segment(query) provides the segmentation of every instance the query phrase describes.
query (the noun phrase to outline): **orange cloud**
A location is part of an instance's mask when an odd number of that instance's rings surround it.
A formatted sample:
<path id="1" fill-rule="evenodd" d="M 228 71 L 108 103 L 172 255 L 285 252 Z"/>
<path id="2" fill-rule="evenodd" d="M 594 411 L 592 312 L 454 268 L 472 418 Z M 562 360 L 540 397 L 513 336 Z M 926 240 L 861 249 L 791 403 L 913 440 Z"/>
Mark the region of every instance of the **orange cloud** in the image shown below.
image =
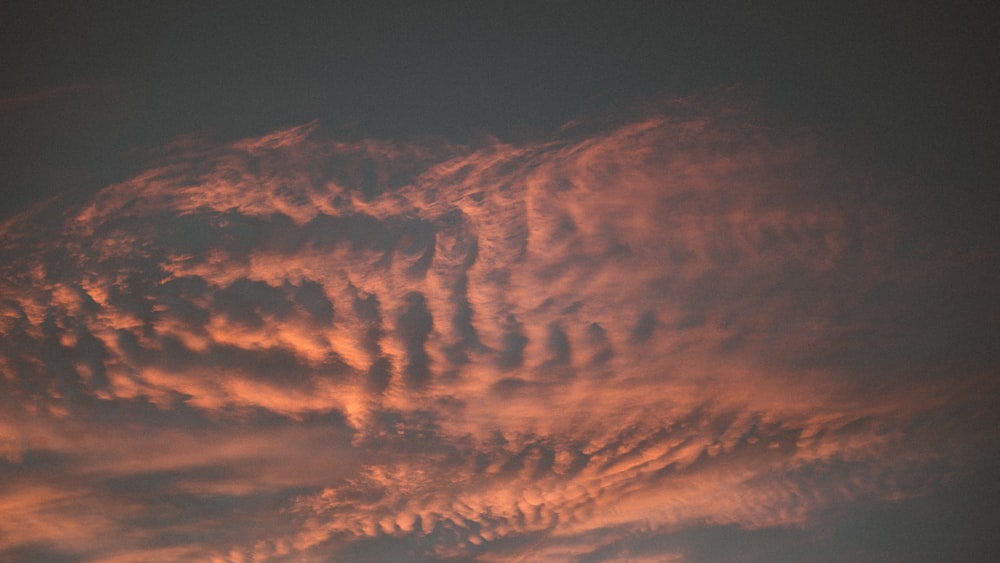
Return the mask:
<path id="1" fill-rule="evenodd" d="M 899 249 L 911 241 L 890 194 L 864 189 L 822 156 L 808 135 L 769 130 L 726 108 L 678 101 L 636 122 L 589 135 L 566 130 L 556 141 L 516 146 L 498 142 L 474 147 L 324 140 L 308 125 L 219 147 L 185 141 L 167 148 L 151 168 L 64 211 L 43 237 L 29 212 L 2 225 L 5 279 L 0 283 L 0 367 L 7 393 L 0 422 L 0 451 L 9 466 L 23 466 L 32 455 L 49 455 L 53 484 L 46 489 L 0 490 L 0 504 L 19 514 L 3 531 L 3 550 L 41 543 L 94 560 L 183 557 L 255 561 L 350 559 L 379 542 L 390 552 L 479 559 L 573 560 L 633 533 L 664 533 L 706 523 L 744 527 L 803 526 L 831 506 L 871 497 L 892 501 L 925 493 L 960 470 L 963 456 L 996 438 L 982 428 L 982 413 L 998 390 L 981 369 L 949 372 L 946 383 L 922 374 L 931 364 L 904 357 L 922 337 L 916 330 L 894 335 L 914 300 L 948 280 L 920 266 L 936 259 L 961 272 L 976 272 L 975 260 L 929 244 L 906 256 Z M 194 514 L 133 525 L 134 515 L 164 508 L 163 503 L 202 503 Z M 130 529 L 128 548 L 112 549 L 99 539 Z M 89 499 L 119 507 L 98 513 L 61 499 Z M 938 438 L 920 438 L 931 424 L 939 435 L 965 436 L 945 448 Z M 167 500 L 125 494 L 138 481 Z M 208 542 L 191 530 L 237 528 Z M 970 281 L 969 296 L 985 291 Z"/>

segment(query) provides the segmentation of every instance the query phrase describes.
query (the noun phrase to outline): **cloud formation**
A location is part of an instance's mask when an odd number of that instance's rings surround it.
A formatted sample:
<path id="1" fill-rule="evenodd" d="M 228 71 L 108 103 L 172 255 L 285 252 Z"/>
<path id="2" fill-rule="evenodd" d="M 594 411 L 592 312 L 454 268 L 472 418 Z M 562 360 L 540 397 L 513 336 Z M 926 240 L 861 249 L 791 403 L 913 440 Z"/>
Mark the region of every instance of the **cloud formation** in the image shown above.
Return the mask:
<path id="1" fill-rule="evenodd" d="M 0 553 L 97 561 L 202 559 L 222 561 L 429 560 L 616 560 L 628 556 L 628 545 L 695 526 L 808 527 L 830 509 L 861 500 L 892 502 L 925 494 L 958 475 L 979 450 L 997 445 L 991 411 L 998 389 L 990 378 L 996 359 L 982 343 L 996 305 L 989 249 L 959 249 L 954 241 L 925 239 L 897 204 L 904 192 L 879 186 L 821 155 L 820 142 L 806 133 L 775 130 L 724 104 L 678 100 L 615 127 L 568 126 L 553 140 L 515 145 L 492 140 L 479 146 L 324 139 L 312 124 L 218 146 L 187 137 L 162 149 L 148 169 L 73 206 L 52 202 L 16 216 L 0 227 L 0 371 L 4 388 L 1 413 Z M 656 560 L 687 559 L 678 547 L 651 555 Z"/>

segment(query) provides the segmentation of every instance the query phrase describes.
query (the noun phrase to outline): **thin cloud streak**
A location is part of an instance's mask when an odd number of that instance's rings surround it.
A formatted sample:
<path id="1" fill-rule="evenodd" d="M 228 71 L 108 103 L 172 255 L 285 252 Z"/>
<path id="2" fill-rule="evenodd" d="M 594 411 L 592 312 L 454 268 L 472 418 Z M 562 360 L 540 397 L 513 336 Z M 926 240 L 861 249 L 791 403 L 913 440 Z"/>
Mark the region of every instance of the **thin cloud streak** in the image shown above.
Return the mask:
<path id="1" fill-rule="evenodd" d="M 63 101 L 108 85 L 107 83 L 78 81 L 57 84 L 45 87 L 21 91 L 0 97 L 0 116 L 30 109 L 36 107 Z"/>
<path id="2" fill-rule="evenodd" d="M 0 504 L 18 517 L 0 524 L 0 552 L 39 547 L 87 561 L 199 559 L 266 561 L 385 558 L 560 561 L 615 556 L 625 537 L 653 537 L 707 524 L 753 529 L 813 526 L 828 509 L 870 499 L 888 503 L 923 495 L 958 477 L 979 451 L 997 445 L 990 407 L 997 397 L 992 355 L 955 357 L 934 344 L 933 311 L 900 331 L 898 322 L 929 297 L 994 306 L 987 248 L 957 253 L 956 242 L 923 240 L 895 202 L 904 195 L 824 157 L 809 134 L 768 129 L 725 104 L 678 99 L 632 122 L 594 132 L 568 126 L 556 139 L 533 144 L 347 143 L 323 139 L 314 123 L 217 147 L 188 138 L 165 148 L 150 168 L 77 206 L 25 213 L 3 224 L 0 369 L 6 391 L 0 411 L 0 454 L 9 485 L 0 489 Z M 974 350 L 982 320 L 973 310 L 963 334 Z"/>

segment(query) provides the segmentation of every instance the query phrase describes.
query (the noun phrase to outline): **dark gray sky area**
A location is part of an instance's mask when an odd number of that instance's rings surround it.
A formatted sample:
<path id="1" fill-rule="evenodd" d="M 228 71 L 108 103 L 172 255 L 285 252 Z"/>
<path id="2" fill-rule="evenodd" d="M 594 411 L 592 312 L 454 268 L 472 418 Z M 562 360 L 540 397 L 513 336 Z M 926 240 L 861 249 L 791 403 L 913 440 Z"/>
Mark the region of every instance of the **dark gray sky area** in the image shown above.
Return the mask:
<path id="1" fill-rule="evenodd" d="M 735 88 L 771 119 L 821 130 L 843 149 L 904 174 L 921 173 L 962 180 L 962 188 L 983 195 L 998 176 L 983 167 L 997 151 L 998 109 L 996 10 L 971 1 L 924 7 L 921 3 L 887 3 L 567 2 L 294 3 L 146 2 L 97 2 L 70 6 L 44 2 L 5 2 L 2 8 L 2 100 L 4 185 L 18 202 L 86 181 L 119 179 L 136 148 L 157 146 L 176 136 L 209 130 L 231 139 L 319 119 L 337 134 L 372 137 L 444 135 L 453 140 L 488 134 L 507 140 L 543 135 L 570 120 L 634 105 L 638 101 Z"/>
<path id="2" fill-rule="evenodd" d="M 0 561 L 160 561 L 281 562 L 372 561 L 985 562 L 995 560 L 1000 501 L 1000 221 L 1000 10 L 979 2 L 55 2 L 4 1 L 0 3 Z"/>

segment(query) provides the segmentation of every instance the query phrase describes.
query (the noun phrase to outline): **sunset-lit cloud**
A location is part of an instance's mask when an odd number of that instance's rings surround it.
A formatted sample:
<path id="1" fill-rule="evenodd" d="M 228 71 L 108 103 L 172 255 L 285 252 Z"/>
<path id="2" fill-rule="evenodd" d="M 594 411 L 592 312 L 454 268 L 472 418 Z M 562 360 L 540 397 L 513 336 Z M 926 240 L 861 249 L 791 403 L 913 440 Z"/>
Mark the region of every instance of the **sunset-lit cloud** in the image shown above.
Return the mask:
<path id="1" fill-rule="evenodd" d="M 990 313 L 971 308 L 997 281 L 982 264 L 982 250 L 958 251 L 950 240 L 928 240 L 900 204 L 907 192 L 824 154 L 820 138 L 764 126 L 745 111 L 717 102 L 676 100 L 612 127 L 568 126 L 547 141 L 513 144 L 492 140 L 475 146 L 370 140 L 350 143 L 326 139 L 313 123 L 219 146 L 193 136 L 161 148 L 147 169 L 76 204 L 49 202 L 0 225 L 0 472 L 0 552 L 61 554 L 84 561 L 290 561 L 440 559 L 493 561 L 644 560 L 622 546 L 625 538 L 654 538 L 697 526 L 733 526 L 745 530 L 809 527 L 831 508 L 863 500 L 889 503 L 926 494 L 960 474 L 968 459 L 998 443 L 988 414 L 998 392 L 978 328 Z M 654 561 L 686 560 L 682 545 L 649 555 Z M 937 332 L 938 311 L 955 308 L 948 331 Z"/>

